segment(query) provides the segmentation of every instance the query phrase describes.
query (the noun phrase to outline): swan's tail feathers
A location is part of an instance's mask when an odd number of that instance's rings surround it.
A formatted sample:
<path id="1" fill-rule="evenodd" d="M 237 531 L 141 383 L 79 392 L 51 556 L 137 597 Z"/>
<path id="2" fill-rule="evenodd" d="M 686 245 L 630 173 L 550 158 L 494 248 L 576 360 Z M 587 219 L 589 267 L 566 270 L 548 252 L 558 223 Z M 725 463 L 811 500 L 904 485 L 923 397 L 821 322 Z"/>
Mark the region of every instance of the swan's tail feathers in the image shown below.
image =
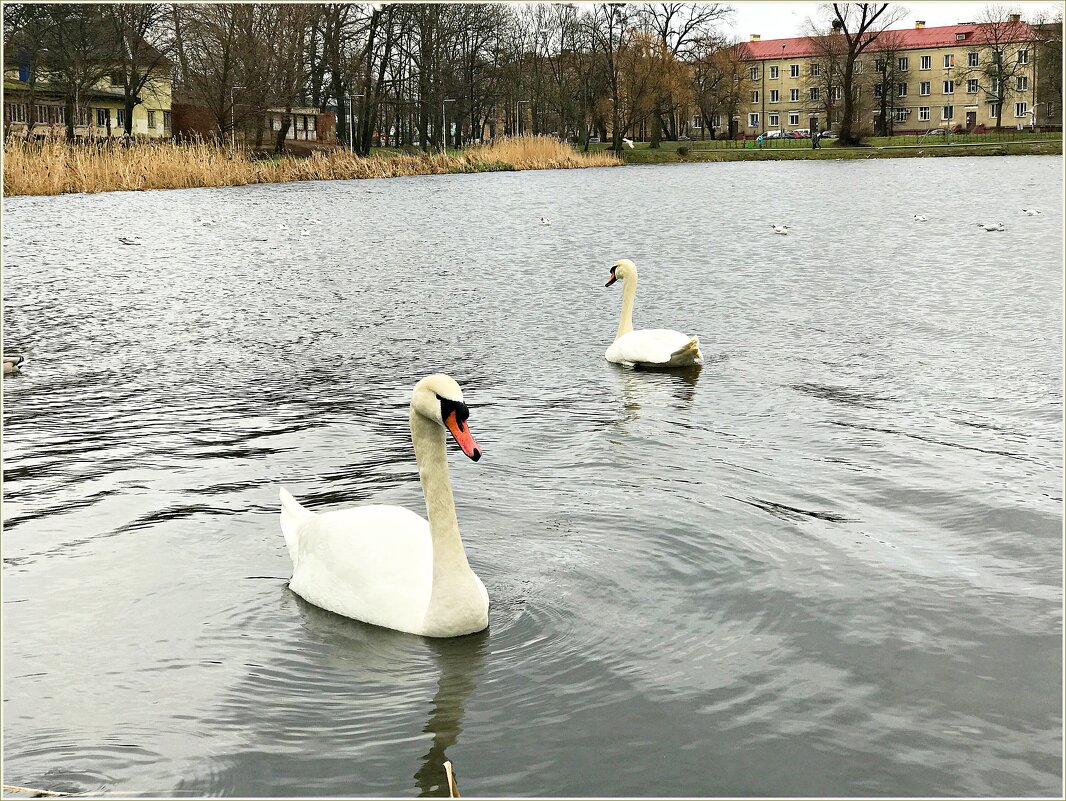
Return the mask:
<path id="1" fill-rule="evenodd" d="M 696 364 L 698 360 L 702 360 L 702 355 L 699 345 L 698 336 L 695 336 L 684 345 L 673 352 L 668 363 L 671 366 L 686 366 Z"/>
<path id="2" fill-rule="evenodd" d="M 283 488 L 278 488 L 281 502 L 281 527 L 292 562 L 295 570 L 298 557 L 299 529 L 306 521 L 313 517 L 314 513 L 301 506 L 289 492 Z"/>

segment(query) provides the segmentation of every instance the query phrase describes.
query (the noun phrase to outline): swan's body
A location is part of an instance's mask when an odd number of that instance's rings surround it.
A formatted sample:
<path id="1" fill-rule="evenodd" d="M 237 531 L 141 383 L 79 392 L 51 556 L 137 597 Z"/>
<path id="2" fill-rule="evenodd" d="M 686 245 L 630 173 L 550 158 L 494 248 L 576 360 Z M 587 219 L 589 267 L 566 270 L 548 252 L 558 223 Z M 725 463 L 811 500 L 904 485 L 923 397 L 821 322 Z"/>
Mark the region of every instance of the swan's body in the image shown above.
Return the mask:
<path id="1" fill-rule="evenodd" d="M 784 235 L 789 235 L 789 225 L 777 225 L 771 224 L 772 229 L 775 234 Z"/>
<path id="2" fill-rule="evenodd" d="M 928 220 L 927 216 L 925 215 L 921 215 L 915 214 L 914 217 L 914 221 L 919 222 L 924 222 Z"/>
<path id="3" fill-rule="evenodd" d="M 3 360 L 3 376 L 16 375 L 20 373 L 20 368 L 25 360 L 25 356 L 12 354 L 10 355 L 5 354 L 2 358 Z"/>
<path id="4" fill-rule="evenodd" d="M 428 512 L 428 521 L 404 507 L 374 505 L 316 514 L 303 507 L 281 488 L 281 525 L 294 567 L 289 589 L 312 604 L 341 615 L 388 628 L 429 637 L 459 636 L 482 630 L 488 626 L 488 597 L 485 587 L 469 566 L 460 535 L 448 473 L 445 445 L 445 426 L 450 430 L 466 454 L 477 461 L 482 454 L 465 423 L 468 413 L 458 385 L 445 375 L 435 375 L 418 382 L 412 395 L 410 418 L 412 438 Z"/>
<path id="5" fill-rule="evenodd" d="M 1001 231 L 1005 231 L 1005 225 L 1001 222 L 999 223 L 978 223 L 977 225 L 987 232 Z"/>
<path id="6" fill-rule="evenodd" d="M 545 217 L 542 217 L 540 221 L 542 225 L 548 226 L 552 224 L 551 223 L 549 219 Z"/>
<path id="7" fill-rule="evenodd" d="M 632 315 L 637 285 L 637 271 L 634 263 L 624 258 L 615 263 L 611 270 L 611 278 L 605 286 L 609 286 L 617 280 L 623 280 L 623 292 L 621 317 L 615 340 L 605 352 L 605 359 L 613 363 L 649 367 L 679 367 L 692 366 L 702 360 L 698 337 L 686 335 L 678 331 L 663 329 L 632 330 Z"/>

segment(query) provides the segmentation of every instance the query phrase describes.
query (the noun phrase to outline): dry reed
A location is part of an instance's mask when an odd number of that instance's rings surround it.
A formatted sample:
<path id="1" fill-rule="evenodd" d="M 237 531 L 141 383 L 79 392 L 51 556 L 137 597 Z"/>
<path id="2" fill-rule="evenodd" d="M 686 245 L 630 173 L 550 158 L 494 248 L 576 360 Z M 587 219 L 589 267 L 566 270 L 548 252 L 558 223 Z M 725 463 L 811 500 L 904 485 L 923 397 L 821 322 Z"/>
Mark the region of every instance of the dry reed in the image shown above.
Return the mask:
<path id="1" fill-rule="evenodd" d="M 551 137 L 522 136 L 468 149 L 458 154 L 384 154 L 363 158 L 342 149 L 318 151 L 303 159 L 285 156 L 271 160 L 252 160 L 244 150 L 233 151 L 205 143 L 135 143 L 127 147 L 118 142 L 79 144 L 51 141 L 37 143 L 11 139 L 4 144 L 3 191 L 5 196 L 224 186 L 293 181 L 374 178 L 503 170 L 553 169 L 621 165 L 621 161 L 611 153 L 581 153 Z"/>

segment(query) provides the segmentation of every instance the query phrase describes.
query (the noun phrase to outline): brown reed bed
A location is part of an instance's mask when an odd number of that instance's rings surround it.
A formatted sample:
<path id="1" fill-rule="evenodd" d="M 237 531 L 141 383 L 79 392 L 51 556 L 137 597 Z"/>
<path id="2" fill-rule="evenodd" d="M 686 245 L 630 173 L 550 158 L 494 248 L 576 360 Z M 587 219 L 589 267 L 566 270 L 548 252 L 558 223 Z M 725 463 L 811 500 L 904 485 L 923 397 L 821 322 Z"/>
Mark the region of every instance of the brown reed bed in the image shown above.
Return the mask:
<path id="1" fill-rule="evenodd" d="M 356 179 L 507 170 L 555 169 L 622 165 L 621 160 L 611 153 L 581 153 L 553 138 L 542 136 L 522 136 L 468 149 L 458 154 L 375 154 L 365 159 L 342 149 L 316 152 L 305 158 L 252 159 L 243 149 L 232 150 L 205 143 L 138 142 L 127 146 L 117 141 L 80 144 L 53 141 L 37 142 L 10 140 L 4 143 L 3 190 L 5 196 L 181 188 L 234 186 L 248 184 L 315 180 Z"/>

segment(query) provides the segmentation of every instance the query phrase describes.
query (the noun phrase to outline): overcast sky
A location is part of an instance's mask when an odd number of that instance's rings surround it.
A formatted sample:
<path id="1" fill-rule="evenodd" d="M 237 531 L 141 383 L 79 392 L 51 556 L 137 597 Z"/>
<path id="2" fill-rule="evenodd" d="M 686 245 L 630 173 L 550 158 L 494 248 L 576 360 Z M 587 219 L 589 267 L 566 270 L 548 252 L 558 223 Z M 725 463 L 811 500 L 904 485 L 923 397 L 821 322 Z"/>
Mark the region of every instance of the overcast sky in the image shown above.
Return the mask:
<path id="1" fill-rule="evenodd" d="M 809 2 L 759 2 L 734 2 L 730 3 L 736 10 L 733 27 L 739 39 L 746 41 L 751 34 L 760 34 L 763 39 L 784 38 L 803 35 L 805 22 L 808 17 L 820 20 L 819 9 L 821 4 Z M 904 20 L 894 27 L 913 27 L 915 20 L 924 20 L 928 26 L 948 25 L 976 20 L 989 3 L 954 2 L 903 2 L 898 4 L 906 8 L 909 12 Z M 1060 6 L 1054 3 L 1042 2 L 1020 2 L 1016 3 L 997 3 L 997 5 L 1007 5 L 1021 12 L 1024 19 L 1032 19 L 1041 11 L 1049 12 Z"/>

